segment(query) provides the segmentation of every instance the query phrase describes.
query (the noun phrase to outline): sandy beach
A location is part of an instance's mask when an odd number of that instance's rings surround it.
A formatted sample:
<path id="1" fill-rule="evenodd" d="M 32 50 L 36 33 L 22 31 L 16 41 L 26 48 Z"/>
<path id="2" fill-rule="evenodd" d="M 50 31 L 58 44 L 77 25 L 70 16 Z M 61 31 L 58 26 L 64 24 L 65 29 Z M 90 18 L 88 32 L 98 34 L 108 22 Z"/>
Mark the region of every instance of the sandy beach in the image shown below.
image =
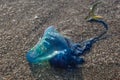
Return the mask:
<path id="1" fill-rule="evenodd" d="M 75 42 L 79 42 L 90 38 L 99 34 L 103 29 L 101 25 L 88 23 L 84 18 L 88 15 L 89 7 L 90 9 L 91 4 L 99 0 L 0 0 L 0 80 L 120 80 L 120 0 L 102 0 L 103 2 L 102 4 L 98 5 L 96 12 L 97 14 L 102 16 L 104 17 L 104 21 L 108 23 L 109 27 L 108 33 L 105 35 L 109 36 L 109 37 L 94 44 L 90 52 L 84 56 L 86 62 L 82 65 L 80 65 L 80 68 L 74 71 L 69 72 L 64 70 L 56 70 L 52 68 L 49 66 L 33 66 L 33 68 L 30 68 L 30 66 L 27 61 L 25 56 L 28 50 L 29 50 L 36 44 L 40 37 L 42 37 L 44 30 L 49 26 L 54 25 L 61 34 L 68 37 Z"/>

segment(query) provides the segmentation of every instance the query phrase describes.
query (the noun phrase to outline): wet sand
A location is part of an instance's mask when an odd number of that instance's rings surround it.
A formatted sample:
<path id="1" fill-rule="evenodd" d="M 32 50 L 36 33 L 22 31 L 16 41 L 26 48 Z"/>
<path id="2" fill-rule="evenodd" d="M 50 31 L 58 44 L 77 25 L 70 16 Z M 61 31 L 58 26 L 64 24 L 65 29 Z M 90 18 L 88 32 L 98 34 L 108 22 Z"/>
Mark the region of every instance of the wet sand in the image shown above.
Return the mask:
<path id="1" fill-rule="evenodd" d="M 120 0 L 103 0 L 104 4 L 99 4 L 97 14 L 103 16 L 105 21 L 109 24 L 109 30 L 107 34 L 109 37 L 94 44 L 92 49 L 89 53 L 84 56 L 86 62 L 82 65 L 81 65 L 79 69 L 71 72 L 69 72 L 62 70 L 55 70 L 47 66 L 41 67 L 43 66 L 36 67 L 35 65 L 33 69 L 30 69 L 30 67 L 27 62 L 25 56 L 26 52 L 36 44 L 39 38 L 43 36 L 43 31 L 49 26 L 53 25 L 57 28 L 60 33 L 70 38 L 74 41 L 77 42 L 85 40 L 90 38 L 98 34 L 103 28 L 98 24 L 91 24 L 87 22 L 86 22 L 84 18 L 86 17 L 89 10 L 90 5 L 95 1 L 98 1 L 96 0 L 0 0 L 0 80 L 120 80 Z"/>

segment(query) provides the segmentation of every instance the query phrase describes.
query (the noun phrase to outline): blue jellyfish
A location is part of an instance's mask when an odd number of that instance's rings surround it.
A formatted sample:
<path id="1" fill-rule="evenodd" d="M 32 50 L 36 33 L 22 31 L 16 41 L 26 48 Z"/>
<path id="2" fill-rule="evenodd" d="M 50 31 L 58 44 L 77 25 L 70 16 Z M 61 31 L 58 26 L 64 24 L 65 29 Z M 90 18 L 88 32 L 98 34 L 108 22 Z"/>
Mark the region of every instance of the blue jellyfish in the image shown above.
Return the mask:
<path id="1" fill-rule="evenodd" d="M 93 44 L 102 39 L 103 35 L 106 34 L 106 33 L 108 29 L 108 25 L 101 19 L 100 20 L 101 16 L 97 16 L 93 14 L 88 14 L 90 15 L 86 17 L 87 21 L 93 23 L 91 22 L 95 22 L 101 24 L 102 24 L 105 29 L 101 34 L 95 37 L 89 39 L 85 41 L 77 43 L 75 43 L 71 40 L 65 37 L 58 32 L 54 26 L 51 26 L 46 29 L 42 38 L 43 39 L 40 39 L 34 47 L 27 52 L 26 57 L 28 62 L 32 64 L 41 64 L 46 61 L 49 62 L 50 65 L 55 68 L 69 69 L 73 68 L 77 68 L 78 66 L 79 65 L 84 63 L 85 62 L 83 58 L 81 56 L 85 54 L 87 52 L 85 51 L 90 51 L 90 48 L 91 50 Z M 93 10 L 90 12 L 94 12 Z"/>

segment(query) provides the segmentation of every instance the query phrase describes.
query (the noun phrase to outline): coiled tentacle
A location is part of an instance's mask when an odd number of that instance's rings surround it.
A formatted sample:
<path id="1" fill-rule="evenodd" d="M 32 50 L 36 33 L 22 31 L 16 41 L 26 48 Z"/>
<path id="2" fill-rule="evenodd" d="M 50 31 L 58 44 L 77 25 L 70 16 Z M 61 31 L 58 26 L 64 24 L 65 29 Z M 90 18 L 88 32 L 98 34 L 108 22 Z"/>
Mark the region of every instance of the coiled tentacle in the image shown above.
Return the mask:
<path id="1" fill-rule="evenodd" d="M 90 50 L 93 44 L 102 39 L 103 36 L 107 33 L 108 27 L 108 25 L 104 22 L 105 21 L 92 19 L 87 22 L 96 22 L 102 24 L 105 29 L 105 31 L 104 31 L 99 35 L 96 37 L 91 38 L 85 41 L 78 43 L 77 42 L 74 46 L 74 54 L 79 55 L 83 55 L 85 52 Z"/>

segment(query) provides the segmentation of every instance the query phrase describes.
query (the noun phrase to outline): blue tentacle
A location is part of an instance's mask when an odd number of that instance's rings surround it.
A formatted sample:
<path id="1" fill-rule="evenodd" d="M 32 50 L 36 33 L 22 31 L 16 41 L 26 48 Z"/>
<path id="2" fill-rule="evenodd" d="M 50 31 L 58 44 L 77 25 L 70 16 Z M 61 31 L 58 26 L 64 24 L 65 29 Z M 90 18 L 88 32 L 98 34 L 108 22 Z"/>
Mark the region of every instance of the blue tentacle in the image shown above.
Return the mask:
<path id="1" fill-rule="evenodd" d="M 92 23 L 93 22 L 94 22 L 102 24 L 105 29 L 105 31 L 104 31 L 99 35 L 97 37 L 91 38 L 85 41 L 79 43 L 75 43 L 75 45 L 73 47 L 74 51 L 73 49 L 75 55 L 79 55 L 78 56 L 85 54 L 86 51 L 90 51 L 90 49 L 91 49 L 93 44 L 102 39 L 102 37 L 106 34 L 108 30 L 108 26 L 107 23 L 106 23 L 102 20 L 91 19 L 87 21 Z"/>

